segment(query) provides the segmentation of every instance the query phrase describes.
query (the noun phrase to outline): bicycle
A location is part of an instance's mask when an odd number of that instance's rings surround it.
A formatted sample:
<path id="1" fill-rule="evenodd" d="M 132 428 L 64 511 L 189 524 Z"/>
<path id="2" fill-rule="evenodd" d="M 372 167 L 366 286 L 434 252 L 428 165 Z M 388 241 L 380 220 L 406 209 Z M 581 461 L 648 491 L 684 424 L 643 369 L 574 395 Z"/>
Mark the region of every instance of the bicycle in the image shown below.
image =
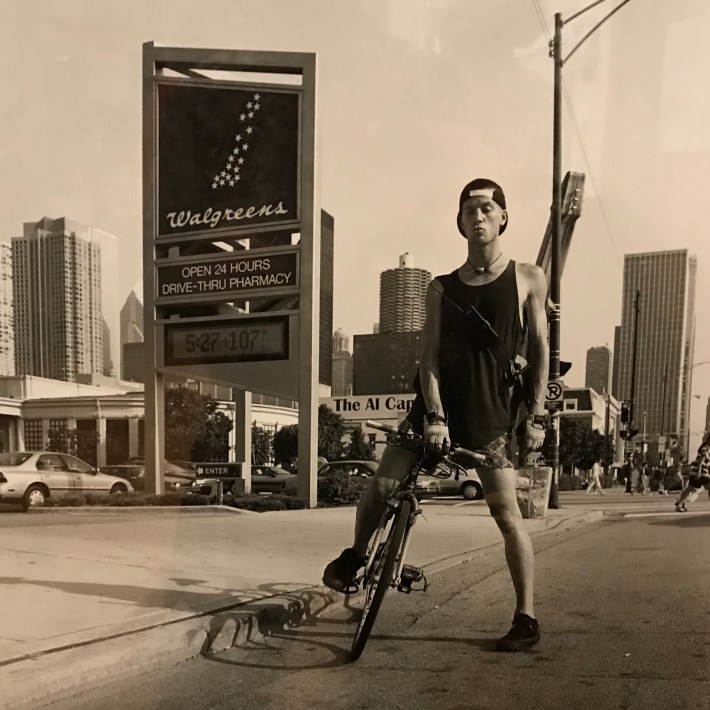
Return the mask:
<path id="1" fill-rule="evenodd" d="M 350 660 L 355 662 L 363 652 L 385 595 L 388 590 L 396 587 L 398 591 L 408 594 L 412 591 L 412 585 L 423 580 L 426 588 L 426 580 L 422 569 L 405 563 L 412 528 L 416 522 L 416 518 L 421 512 L 416 494 L 416 483 L 418 475 L 424 470 L 423 464 L 427 453 L 424 440 L 412 432 L 404 433 L 396 428 L 376 421 L 368 420 L 366 426 L 395 436 L 394 445 L 402 445 L 407 442 L 416 442 L 415 457 L 409 472 L 393 492 L 385 498 L 386 508 L 370 544 L 364 568 L 355 581 L 360 585 L 365 593 L 362 615 L 357 626 L 351 649 Z M 440 457 L 458 469 L 463 468 L 451 459 L 457 453 L 482 464 L 485 458 L 483 454 L 452 445 L 448 454 Z"/>

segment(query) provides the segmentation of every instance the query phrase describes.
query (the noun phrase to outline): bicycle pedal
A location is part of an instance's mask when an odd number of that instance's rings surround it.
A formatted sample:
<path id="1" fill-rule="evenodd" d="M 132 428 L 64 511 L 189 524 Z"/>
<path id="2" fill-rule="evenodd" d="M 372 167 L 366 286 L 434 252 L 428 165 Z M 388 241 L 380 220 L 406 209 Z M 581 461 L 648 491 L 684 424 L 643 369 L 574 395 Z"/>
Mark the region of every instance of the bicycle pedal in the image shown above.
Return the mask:
<path id="1" fill-rule="evenodd" d="M 426 589 L 426 582 L 422 568 L 404 564 L 402 568 L 400 579 L 397 587 L 398 591 L 408 594 L 412 591 L 412 584 L 425 580 L 425 585 L 424 589 Z M 424 591 L 422 590 L 414 590 L 417 591 Z"/>

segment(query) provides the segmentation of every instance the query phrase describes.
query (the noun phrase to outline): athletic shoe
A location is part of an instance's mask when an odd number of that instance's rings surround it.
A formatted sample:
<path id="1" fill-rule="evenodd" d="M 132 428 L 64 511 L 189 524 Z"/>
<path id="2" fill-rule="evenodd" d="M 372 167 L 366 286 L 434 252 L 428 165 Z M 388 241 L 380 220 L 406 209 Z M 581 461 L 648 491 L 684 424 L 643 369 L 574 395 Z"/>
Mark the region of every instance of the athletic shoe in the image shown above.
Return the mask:
<path id="1" fill-rule="evenodd" d="M 497 651 L 517 652 L 527 650 L 536 644 L 540 639 L 540 633 L 538 621 L 525 613 L 519 613 L 514 616 L 512 626 L 508 633 L 497 641 Z"/>
<path id="2" fill-rule="evenodd" d="M 353 593 L 358 590 L 355 580 L 358 570 L 364 566 L 366 560 L 363 558 L 351 548 L 344 549 L 338 558 L 330 562 L 326 567 L 324 571 L 322 580 L 323 584 L 335 591 L 348 594 Z"/>

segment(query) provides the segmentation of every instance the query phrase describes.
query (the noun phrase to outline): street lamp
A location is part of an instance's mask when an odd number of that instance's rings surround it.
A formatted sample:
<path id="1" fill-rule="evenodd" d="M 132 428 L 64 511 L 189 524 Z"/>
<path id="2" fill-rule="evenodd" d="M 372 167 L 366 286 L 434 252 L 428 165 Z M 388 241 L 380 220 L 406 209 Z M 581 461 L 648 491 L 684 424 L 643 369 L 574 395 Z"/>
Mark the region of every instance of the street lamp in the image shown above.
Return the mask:
<path id="1" fill-rule="evenodd" d="M 597 0 L 564 20 L 561 13 L 556 13 L 554 37 L 550 44 L 550 52 L 554 65 L 553 134 L 553 169 L 551 219 L 550 284 L 549 334 L 550 352 L 549 380 L 555 381 L 560 379 L 560 312 L 561 296 L 560 292 L 561 270 L 561 140 L 561 90 L 562 68 L 582 44 L 605 22 L 630 0 L 623 0 L 594 26 L 572 49 L 564 59 L 561 52 L 562 36 L 562 28 L 567 24 L 606 0 Z M 551 413 L 551 424 L 553 431 L 551 464 L 553 471 L 553 478 L 549 502 L 549 508 L 558 508 L 559 468 L 559 419 L 556 408 Z"/>

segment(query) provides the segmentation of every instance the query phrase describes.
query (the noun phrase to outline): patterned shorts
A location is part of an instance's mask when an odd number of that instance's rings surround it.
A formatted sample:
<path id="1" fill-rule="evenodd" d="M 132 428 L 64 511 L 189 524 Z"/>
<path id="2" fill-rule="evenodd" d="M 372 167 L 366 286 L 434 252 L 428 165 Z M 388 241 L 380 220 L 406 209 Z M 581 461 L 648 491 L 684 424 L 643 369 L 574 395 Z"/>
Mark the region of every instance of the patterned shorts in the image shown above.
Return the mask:
<path id="1" fill-rule="evenodd" d="M 506 434 L 500 436 L 481 447 L 477 450 L 486 456 L 484 463 L 479 465 L 480 468 L 497 469 L 515 468 L 511 460 L 512 456 L 510 448 L 510 436 Z"/>

